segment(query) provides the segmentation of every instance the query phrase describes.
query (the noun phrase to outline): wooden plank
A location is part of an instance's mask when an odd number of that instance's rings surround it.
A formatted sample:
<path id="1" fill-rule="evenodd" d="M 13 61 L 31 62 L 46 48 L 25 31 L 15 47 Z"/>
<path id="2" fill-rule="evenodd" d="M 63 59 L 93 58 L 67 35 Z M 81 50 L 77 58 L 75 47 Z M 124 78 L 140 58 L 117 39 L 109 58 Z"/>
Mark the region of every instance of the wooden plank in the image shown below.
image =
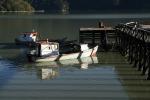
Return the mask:
<path id="1" fill-rule="evenodd" d="M 107 27 L 105 28 L 81 28 L 79 29 L 80 33 L 96 33 L 107 32 L 105 33 L 109 32 L 110 32 L 110 33 L 115 31 L 116 30 L 111 27 Z"/>
<path id="2" fill-rule="evenodd" d="M 106 27 L 104 28 L 80 28 L 80 31 L 97 31 L 110 30 L 116 30 L 111 27 Z"/>

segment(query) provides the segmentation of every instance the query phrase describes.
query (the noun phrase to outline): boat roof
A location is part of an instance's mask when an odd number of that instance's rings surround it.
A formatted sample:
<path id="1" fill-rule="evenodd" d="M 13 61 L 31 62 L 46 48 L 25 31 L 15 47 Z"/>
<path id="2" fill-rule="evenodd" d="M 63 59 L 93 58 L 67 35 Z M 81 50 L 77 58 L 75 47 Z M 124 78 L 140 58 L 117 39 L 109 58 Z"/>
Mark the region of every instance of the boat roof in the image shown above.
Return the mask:
<path id="1" fill-rule="evenodd" d="M 39 33 L 37 32 L 24 32 L 20 34 L 29 34 L 27 35 L 33 34 L 37 35 Z"/>
<path id="2" fill-rule="evenodd" d="M 46 44 L 53 45 L 58 45 L 60 43 L 56 42 L 49 42 L 48 39 L 44 39 L 46 40 L 40 40 L 35 43 L 40 44 L 44 45 Z"/>

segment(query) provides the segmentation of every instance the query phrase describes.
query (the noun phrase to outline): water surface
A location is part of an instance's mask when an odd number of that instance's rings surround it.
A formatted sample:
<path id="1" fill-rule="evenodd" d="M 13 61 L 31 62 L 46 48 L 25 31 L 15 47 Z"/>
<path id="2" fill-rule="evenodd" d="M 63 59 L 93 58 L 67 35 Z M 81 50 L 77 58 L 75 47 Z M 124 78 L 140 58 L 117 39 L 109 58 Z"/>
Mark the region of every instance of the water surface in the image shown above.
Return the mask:
<path id="1" fill-rule="evenodd" d="M 136 21 L 149 23 L 148 22 L 149 13 L 146 16 L 137 14 L 133 15 L 113 15 L 107 14 L 105 15 L 45 15 L 23 16 L 11 15 L 0 16 L 0 99 L 5 100 L 57 100 L 103 100 L 128 100 L 128 95 L 123 87 L 114 65 L 108 64 L 103 65 L 102 63 L 105 63 L 105 59 L 100 59 L 99 52 L 97 58 L 90 58 L 77 60 L 77 59 L 73 60 L 63 61 L 58 62 L 36 63 L 29 63 L 26 58 L 26 47 L 18 46 L 14 44 L 14 38 L 18 36 L 19 33 L 24 32 L 35 30 L 40 33 L 41 38 L 48 38 L 55 39 L 64 37 L 68 37 L 68 41 L 74 39 L 78 40 L 79 36 L 79 27 L 98 27 L 98 21 L 102 21 L 108 26 L 114 26 L 121 22 Z"/>

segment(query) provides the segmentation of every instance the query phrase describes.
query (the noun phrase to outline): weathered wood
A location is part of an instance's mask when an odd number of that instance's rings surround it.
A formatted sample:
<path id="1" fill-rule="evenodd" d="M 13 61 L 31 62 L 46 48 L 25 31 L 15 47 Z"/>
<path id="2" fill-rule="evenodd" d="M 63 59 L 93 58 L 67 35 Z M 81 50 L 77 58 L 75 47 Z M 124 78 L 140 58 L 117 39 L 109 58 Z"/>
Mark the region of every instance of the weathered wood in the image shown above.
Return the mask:
<path id="1" fill-rule="evenodd" d="M 99 45 L 100 44 L 102 48 L 106 50 L 107 49 L 107 45 L 108 37 L 111 38 L 116 38 L 115 29 L 114 29 L 111 27 L 105 27 L 103 28 L 80 28 L 79 31 L 79 42 L 81 43 L 85 43 L 85 41 L 90 40 L 90 41 L 92 45 L 96 45 L 97 43 L 96 44 L 97 40 Z"/>
<path id="2" fill-rule="evenodd" d="M 114 32 L 116 30 L 111 27 L 106 27 L 104 28 L 80 28 L 80 34 L 82 32 L 86 33 L 84 32 L 93 32 L 98 33 L 104 31 L 108 31 L 106 32 L 110 31 L 108 32 Z"/>

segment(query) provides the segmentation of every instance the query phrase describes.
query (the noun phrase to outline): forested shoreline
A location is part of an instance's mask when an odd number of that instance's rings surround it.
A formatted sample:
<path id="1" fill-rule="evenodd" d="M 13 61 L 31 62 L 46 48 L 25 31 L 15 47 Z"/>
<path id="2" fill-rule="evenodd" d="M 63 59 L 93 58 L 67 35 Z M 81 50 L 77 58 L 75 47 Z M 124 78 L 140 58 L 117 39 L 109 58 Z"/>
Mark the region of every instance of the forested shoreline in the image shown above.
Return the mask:
<path id="1" fill-rule="evenodd" d="M 67 11 L 70 13 L 77 12 L 88 12 L 93 11 L 101 13 L 102 12 L 121 12 L 119 13 L 126 12 L 150 12 L 150 8 L 149 3 L 150 5 L 150 0 L 0 0 L 0 11 L 37 11 L 41 10 L 45 12 L 46 13 L 57 12 L 61 12 L 66 10 Z"/>
<path id="2" fill-rule="evenodd" d="M 26 0 L 0 0 L 0 11 L 34 11 L 34 7 L 32 7 L 32 5 Z"/>
<path id="3" fill-rule="evenodd" d="M 41 10 L 49 12 L 47 11 L 49 10 L 60 10 L 62 5 L 61 5 L 64 0 L 0 0 L 0 11 L 30 11 Z"/>

